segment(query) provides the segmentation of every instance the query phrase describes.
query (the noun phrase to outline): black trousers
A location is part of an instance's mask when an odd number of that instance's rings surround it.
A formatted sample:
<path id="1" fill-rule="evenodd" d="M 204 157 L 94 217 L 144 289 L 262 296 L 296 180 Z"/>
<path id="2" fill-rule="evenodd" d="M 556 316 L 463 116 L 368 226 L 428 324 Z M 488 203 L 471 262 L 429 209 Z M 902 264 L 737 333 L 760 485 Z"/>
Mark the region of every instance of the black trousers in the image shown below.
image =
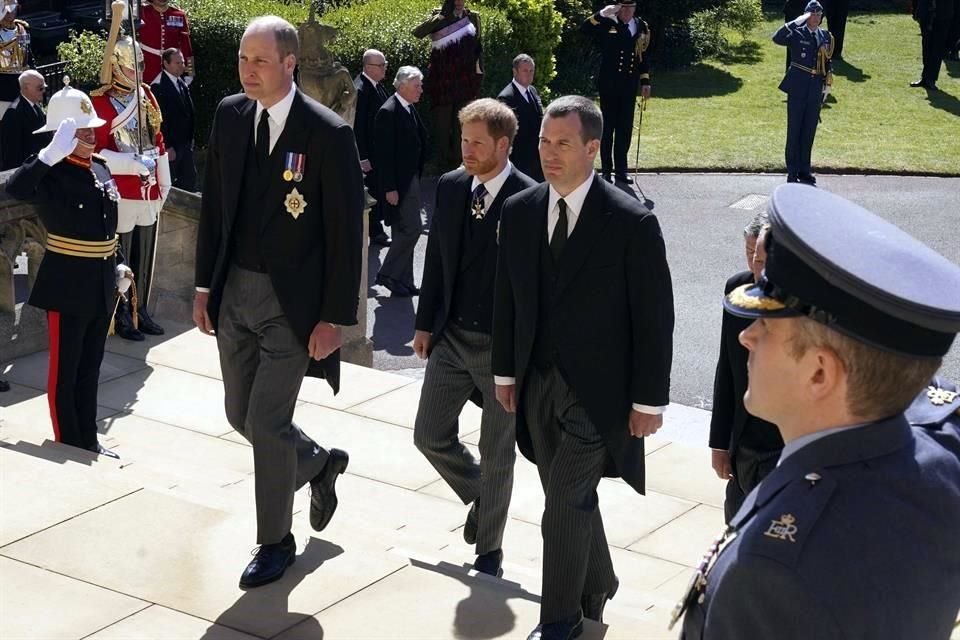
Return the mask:
<path id="1" fill-rule="evenodd" d="M 626 176 L 628 167 L 628 154 L 632 137 L 636 102 L 636 86 L 632 86 L 600 92 L 600 104 L 603 120 L 603 130 L 600 149 L 602 173 L 607 174 L 615 171 L 617 175 Z"/>
<path id="2" fill-rule="evenodd" d="M 822 93 L 812 90 L 801 96 L 788 95 L 787 104 L 788 121 L 785 149 L 785 160 L 788 176 L 811 173 L 811 155 L 821 107 Z"/>
<path id="3" fill-rule="evenodd" d="M 104 353 L 109 321 L 105 313 L 92 316 L 80 316 L 48 310 L 49 360 L 47 393 L 52 424 L 56 441 L 86 449 L 94 448 L 97 444 L 97 429 L 96 420 L 99 373 Z"/>
<path id="4" fill-rule="evenodd" d="M 188 191 L 195 191 L 197 177 L 193 154 L 193 142 L 172 145 L 176 155 L 176 160 L 170 162 L 170 166 L 173 186 Z"/>
<path id="5" fill-rule="evenodd" d="M 729 480 L 727 485 L 724 505 L 725 521 L 729 522 L 739 509 L 747 495 L 771 472 L 775 469 L 782 450 L 768 451 L 759 451 L 740 446 L 733 458 L 733 471 L 734 477 Z"/>
<path id="6" fill-rule="evenodd" d="M 825 4 L 827 27 L 830 33 L 834 38 L 834 42 L 833 59 L 837 59 L 842 58 L 845 30 L 849 9 L 849 0 L 832 0 Z"/>
<path id="7" fill-rule="evenodd" d="M 949 42 L 952 28 L 952 15 L 944 19 L 939 19 L 935 21 L 932 29 L 922 33 L 922 51 L 923 69 L 921 79 L 928 84 L 933 84 L 937 82 L 944 57 L 953 43 Z"/>

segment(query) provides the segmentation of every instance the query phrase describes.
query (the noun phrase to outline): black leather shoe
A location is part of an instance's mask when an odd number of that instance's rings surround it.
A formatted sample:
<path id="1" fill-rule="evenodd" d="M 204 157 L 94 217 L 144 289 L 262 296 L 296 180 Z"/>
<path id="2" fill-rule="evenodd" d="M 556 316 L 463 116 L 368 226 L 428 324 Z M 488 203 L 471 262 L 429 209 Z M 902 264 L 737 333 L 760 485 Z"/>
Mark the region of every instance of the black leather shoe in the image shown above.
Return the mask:
<path id="1" fill-rule="evenodd" d="M 133 326 L 132 316 L 129 304 L 122 299 L 115 312 L 115 331 L 116 335 L 123 339 L 133 341 L 144 341 L 145 337 L 143 333 Z"/>
<path id="2" fill-rule="evenodd" d="M 496 577 L 500 577 L 504 574 L 501 567 L 503 558 L 503 554 L 501 548 L 487 553 L 479 555 L 475 561 L 473 567 L 476 571 Z"/>
<path id="3" fill-rule="evenodd" d="M 409 297 L 412 295 L 408 287 L 388 276 L 378 274 L 375 279 L 375 284 L 387 288 L 393 297 Z"/>
<path id="4" fill-rule="evenodd" d="M 321 471 L 311 482 L 311 494 L 310 523 L 314 530 L 321 531 L 328 525 L 338 505 L 338 501 L 335 491 L 335 483 L 339 475 L 345 471 L 349 462 L 349 457 L 347 452 L 337 449 L 331 449 L 326 463 Z"/>
<path id="5" fill-rule="evenodd" d="M 257 587 L 276 581 L 284 575 L 286 568 L 295 563 L 296 553 L 296 545 L 292 534 L 288 533 L 280 543 L 262 545 L 257 549 L 253 559 L 244 570 L 239 583 L 240 588 L 245 589 Z"/>
<path id="6" fill-rule="evenodd" d="M 613 183 L 614 181 L 611 173 L 607 172 L 603 172 L 602 175 L 602 179 L 609 183 Z"/>
<path id="7" fill-rule="evenodd" d="M 816 186 L 816 179 L 814 175 L 810 173 L 800 173 L 797 177 L 798 182 L 812 186 Z"/>
<path id="8" fill-rule="evenodd" d="M 602 615 L 607 601 L 612 600 L 619 588 L 619 582 L 615 577 L 612 589 L 608 592 L 593 594 L 586 594 L 581 597 L 581 606 L 584 618 L 591 619 L 602 623 Z"/>
<path id="9" fill-rule="evenodd" d="M 543 623 L 538 625 L 528 636 L 527 640 L 571 640 L 580 636 L 583 630 L 583 618 L 575 623 Z"/>
<path id="10" fill-rule="evenodd" d="M 110 449 L 104 447 L 98 443 L 95 445 L 90 447 L 89 450 L 100 455 L 108 457 L 115 459 L 120 459 L 120 455 Z"/>
<path id="11" fill-rule="evenodd" d="M 798 181 L 798 177 L 794 174 L 788 174 L 787 177 L 787 183 L 797 183 Z"/>
<path id="12" fill-rule="evenodd" d="M 472 545 L 476 543 L 478 524 L 478 511 L 477 502 L 475 499 L 468 513 L 463 530 L 463 537 L 465 542 Z"/>
<path id="13" fill-rule="evenodd" d="M 634 183 L 632 178 L 625 174 L 616 174 L 616 183 L 631 185 Z"/>
<path id="14" fill-rule="evenodd" d="M 144 334 L 151 335 L 162 335 L 165 333 L 164 329 L 151 318 L 145 309 L 140 309 L 138 312 L 139 319 L 138 326 L 139 330 Z"/>

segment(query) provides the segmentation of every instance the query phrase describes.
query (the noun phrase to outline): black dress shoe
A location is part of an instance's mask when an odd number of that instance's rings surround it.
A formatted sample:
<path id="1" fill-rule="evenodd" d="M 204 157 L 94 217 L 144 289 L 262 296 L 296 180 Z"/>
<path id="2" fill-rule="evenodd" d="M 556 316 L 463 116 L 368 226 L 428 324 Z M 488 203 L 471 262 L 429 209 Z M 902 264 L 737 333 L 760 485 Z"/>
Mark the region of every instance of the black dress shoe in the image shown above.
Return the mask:
<path id="1" fill-rule="evenodd" d="M 581 606 L 584 618 L 591 619 L 602 623 L 602 615 L 607 601 L 612 600 L 616 593 L 619 587 L 619 582 L 617 578 L 614 578 L 614 583 L 612 589 L 608 592 L 593 594 L 586 594 L 581 597 Z"/>
<path id="2" fill-rule="evenodd" d="M 602 175 L 602 179 L 609 183 L 614 183 L 614 181 L 611 173 L 607 172 L 603 172 Z"/>
<path id="3" fill-rule="evenodd" d="M 388 276 L 378 274 L 375 279 L 375 284 L 387 288 L 393 297 L 409 297 L 412 295 L 408 287 Z"/>
<path id="4" fill-rule="evenodd" d="M 814 175 L 810 173 L 800 173 L 797 177 L 798 182 L 812 186 L 816 186 L 816 179 Z"/>
<path id="5" fill-rule="evenodd" d="M 788 174 L 787 177 L 787 183 L 797 183 L 798 181 L 798 177 L 794 174 Z"/>
<path id="6" fill-rule="evenodd" d="M 616 183 L 632 185 L 634 181 L 632 178 L 625 174 L 616 174 Z"/>
<path id="7" fill-rule="evenodd" d="M 473 567 L 476 571 L 496 577 L 500 577 L 504 574 L 501 567 L 503 558 L 503 554 L 501 548 L 478 556 L 474 563 Z"/>
<path id="8" fill-rule="evenodd" d="M 338 501 L 335 491 L 335 483 L 339 475 L 343 473 L 347 467 L 349 460 L 347 452 L 337 449 L 331 449 L 326 463 L 321 471 L 311 482 L 311 494 L 310 523 L 314 530 L 321 531 L 327 526 L 337 507 Z"/>
<path id="9" fill-rule="evenodd" d="M 284 575 L 286 568 L 295 562 L 296 554 L 296 545 L 292 534 L 288 533 L 280 543 L 261 545 L 257 550 L 253 559 L 244 570 L 239 583 L 240 588 L 245 589 L 257 587 L 276 581 Z"/>
<path id="10" fill-rule="evenodd" d="M 138 312 L 139 319 L 138 324 L 139 331 L 148 335 L 162 335 L 165 333 L 164 329 L 151 318 L 145 309 L 140 309 Z"/>
<path id="11" fill-rule="evenodd" d="M 463 537 L 465 542 L 472 545 L 476 543 L 478 524 L 478 511 L 477 502 L 475 499 L 468 513 L 463 530 Z"/>
<path id="12" fill-rule="evenodd" d="M 583 630 L 583 620 L 582 618 L 575 623 L 540 623 L 528 636 L 527 640 L 571 640 L 580 636 Z"/>
<path id="13" fill-rule="evenodd" d="M 89 450 L 100 455 L 108 457 L 115 459 L 120 459 L 120 455 L 110 449 L 104 447 L 98 443 L 90 447 Z"/>

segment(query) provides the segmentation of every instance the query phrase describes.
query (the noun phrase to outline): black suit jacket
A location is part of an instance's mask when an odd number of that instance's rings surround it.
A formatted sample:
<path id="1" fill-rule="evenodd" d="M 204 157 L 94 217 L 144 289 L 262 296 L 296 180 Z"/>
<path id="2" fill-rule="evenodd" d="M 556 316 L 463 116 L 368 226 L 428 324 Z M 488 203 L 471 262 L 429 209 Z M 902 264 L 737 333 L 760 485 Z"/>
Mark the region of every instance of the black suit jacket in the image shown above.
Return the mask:
<path id="1" fill-rule="evenodd" d="M 339 325 L 356 325 L 362 254 L 362 215 L 365 199 L 353 131 L 338 115 L 297 90 L 285 127 L 270 156 L 268 174 L 273 177 L 263 187 L 268 208 L 262 211 L 260 230 L 262 254 L 275 291 L 288 322 L 306 350 L 312 328 L 321 320 Z M 231 235 L 238 210 L 240 191 L 235 181 L 243 174 L 246 154 L 253 133 L 256 103 L 240 94 L 225 98 L 217 108 L 209 143 L 197 244 L 195 285 L 211 289 L 208 311 L 215 328 L 230 260 Z M 336 393 L 339 386 L 339 350 L 323 361 L 311 361 L 307 375 L 326 378 Z M 300 183 L 281 180 L 286 152 L 305 154 L 304 178 Z M 285 198 L 296 188 L 307 204 L 296 219 L 286 209 Z"/>
<path id="2" fill-rule="evenodd" d="M 471 186 L 473 177 L 461 168 L 445 174 L 439 180 L 436 192 L 436 202 L 430 229 L 416 319 L 416 329 L 431 332 L 434 344 L 446 326 L 453 297 L 453 290 L 460 268 L 463 237 L 463 225 L 469 222 L 469 204 L 472 198 Z M 487 211 L 484 223 L 495 225 L 499 224 L 503 203 L 511 196 L 536 184 L 529 178 L 514 167 Z M 495 240 L 487 238 L 488 244 L 479 242 L 473 243 L 467 264 L 475 260 L 485 260 L 484 270 L 493 278 L 496 270 L 496 253 Z"/>
<path id="3" fill-rule="evenodd" d="M 752 319 L 741 318 L 724 311 L 721 328 L 721 343 L 715 377 L 709 440 L 709 446 L 714 449 L 727 450 L 735 457 L 743 434 L 748 428 L 757 432 L 770 446 L 764 448 L 771 451 L 783 448 L 783 443 L 775 425 L 749 414 L 744 407 L 743 398 L 748 386 L 747 350 L 739 341 L 739 334 L 752 323 Z M 749 270 L 736 274 L 727 280 L 724 291 L 725 295 L 741 285 L 753 283 L 753 275 Z"/>
<path id="4" fill-rule="evenodd" d="M 161 73 L 161 79 L 150 87 L 160 107 L 163 119 L 161 127 L 165 144 L 173 146 L 177 146 L 192 143 L 194 136 L 194 104 L 188 87 L 186 100 L 178 88 L 165 73 Z"/>
<path id="5" fill-rule="evenodd" d="M 524 173 L 538 182 L 542 182 L 544 178 L 540 161 L 538 148 L 540 127 L 543 116 L 543 106 L 540 98 L 532 84 L 528 89 L 533 99 L 533 104 L 522 96 L 512 81 L 498 94 L 498 99 L 510 107 L 514 112 L 518 121 L 518 129 L 513 144 L 510 156 L 511 162 Z"/>
<path id="6" fill-rule="evenodd" d="M 672 288 L 663 239 L 657 219 L 637 201 L 595 176 L 575 227 L 560 259 L 554 304 L 549 310 L 538 309 L 540 251 L 546 236 L 549 185 L 545 183 L 512 196 L 504 204 L 499 232 L 500 247 L 495 295 L 492 366 L 494 375 L 516 377 L 518 397 L 517 442 L 526 457 L 533 459 L 530 437 L 524 416 L 523 387 L 530 368 L 539 313 L 550 313 L 557 323 L 557 365 L 566 382 L 581 401 L 605 440 L 610 459 L 605 474 L 622 476 L 636 491 L 644 492 L 643 440 L 629 435 L 628 421 L 633 402 L 657 407 L 668 405 L 674 317 Z"/>
<path id="7" fill-rule="evenodd" d="M 384 206 L 384 221 L 391 224 L 396 216 L 397 208 L 388 204 L 383 195 L 391 191 L 398 191 L 401 201 L 414 176 L 421 176 L 424 165 L 426 145 L 426 130 L 414 105 L 411 113 L 407 112 L 395 94 L 385 101 L 375 116 L 375 129 L 374 166 L 377 172 L 378 190 L 377 196 Z"/>
<path id="8" fill-rule="evenodd" d="M 356 115 L 355 113 L 354 130 L 360 160 L 369 160 L 373 162 L 374 148 L 376 139 L 374 134 L 376 114 L 383 105 L 387 98 L 385 88 L 381 91 L 368 79 L 361 72 L 354 80 L 354 86 L 357 92 Z M 379 83 L 382 88 L 383 83 Z"/>
<path id="9" fill-rule="evenodd" d="M 0 160 L 0 170 L 7 170 L 17 168 L 31 155 L 37 153 L 52 140 L 52 133 L 33 134 L 33 131 L 45 125 L 45 118 L 40 118 L 35 112 L 33 107 L 22 96 L 18 96 L 8 108 L 0 123 Z"/>

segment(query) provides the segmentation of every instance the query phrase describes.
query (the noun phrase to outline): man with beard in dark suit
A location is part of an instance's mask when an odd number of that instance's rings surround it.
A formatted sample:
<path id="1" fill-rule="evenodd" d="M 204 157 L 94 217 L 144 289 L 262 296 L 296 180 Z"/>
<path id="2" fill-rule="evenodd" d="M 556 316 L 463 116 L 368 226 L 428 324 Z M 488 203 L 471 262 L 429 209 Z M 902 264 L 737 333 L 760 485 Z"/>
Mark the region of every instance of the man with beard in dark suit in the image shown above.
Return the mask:
<path id="1" fill-rule="evenodd" d="M 495 576 L 500 574 L 503 555 L 501 548 L 512 490 L 516 440 L 513 417 L 496 401 L 491 373 L 491 338 L 497 247 L 496 234 L 503 202 L 510 196 L 536 184 L 510 164 L 507 158 L 518 122 L 511 109 L 494 99 L 479 99 L 459 111 L 463 168 L 444 174 L 439 181 L 427 249 L 413 347 L 419 358 L 428 359 L 414 431 L 415 444 L 463 502 L 472 505 L 463 532 L 466 543 L 476 545 L 475 570 Z M 479 462 L 458 439 L 458 417 L 469 398 L 478 392 L 483 396 Z"/>
<path id="2" fill-rule="evenodd" d="M 618 476 L 638 492 L 644 493 L 644 438 L 658 431 L 668 402 L 674 316 L 671 280 L 658 220 L 640 203 L 594 174 L 593 167 L 603 129 L 603 119 L 595 103 L 581 96 L 565 96 L 548 105 L 540 134 L 540 158 L 547 182 L 509 198 L 502 211 L 494 312 L 493 361 L 497 398 L 507 411 L 516 413 L 518 444 L 523 455 L 536 462 L 546 495 L 542 527 L 544 551 L 540 623 L 527 640 L 567 640 L 581 635 L 583 616 L 601 621 L 604 606 L 618 588 L 598 504 L 597 487 L 603 475 Z"/>
<path id="3" fill-rule="evenodd" d="M 383 202 L 385 221 L 392 227 L 392 243 L 375 279 L 376 284 L 386 287 L 393 296 L 402 297 L 417 296 L 421 292 L 414 282 L 413 265 L 414 250 L 422 232 L 420 184 L 426 149 L 426 131 L 415 106 L 422 95 L 422 73 L 414 66 L 399 67 L 394 83 L 396 91 L 379 110 L 375 119 L 375 163 L 378 173 L 378 199 Z"/>
<path id="4" fill-rule="evenodd" d="M 506 104 L 513 110 L 518 122 L 518 127 L 510 155 L 510 160 L 516 168 L 528 176 L 539 182 L 544 180 L 539 155 L 539 139 L 540 127 L 543 116 L 543 104 L 533 84 L 535 65 L 533 58 L 526 54 L 520 54 L 513 59 L 513 80 L 498 94 L 498 100 Z"/>
<path id="5" fill-rule="evenodd" d="M 374 132 L 376 114 L 389 96 L 382 82 L 385 76 L 388 63 L 384 55 L 378 50 L 370 49 L 364 52 L 362 59 L 362 70 L 354 80 L 357 97 L 354 131 L 365 183 L 372 194 L 376 193 L 377 175 L 373 165 L 376 139 Z M 390 246 L 390 241 L 383 227 L 382 203 L 378 201 L 369 211 L 369 243 L 384 246 Z"/>
<path id="6" fill-rule="evenodd" d="M 151 88 L 160 107 L 163 117 L 161 128 L 168 154 L 173 185 L 183 190 L 194 191 L 196 184 L 196 170 L 193 157 L 194 133 L 194 106 L 189 88 L 182 78 L 186 67 L 183 55 L 178 49 L 170 48 L 164 51 L 162 55 L 163 70 L 158 81 L 152 84 Z"/>
<path id="7" fill-rule="evenodd" d="M 718 477 L 728 481 L 724 505 L 725 519 L 728 523 L 738 510 L 745 497 L 775 467 L 783 446 L 783 441 L 776 426 L 747 412 L 743 403 L 748 381 L 747 359 L 748 352 L 739 341 L 739 335 L 751 322 L 723 310 L 720 349 L 715 377 L 709 439 L 711 451 L 711 464 Z M 725 295 L 744 284 L 759 282 L 766 258 L 764 243 L 767 217 L 764 211 L 755 217 L 744 230 L 745 251 L 749 270 L 737 273 L 728 279 L 725 286 Z"/>
<path id="8" fill-rule="evenodd" d="M 240 42 L 239 71 L 244 93 L 228 97 L 218 106 L 210 138 L 197 246 L 193 320 L 203 333 L 216 334 L 224 383 L 226 415 L 234 429 L 252 443 L 254 456 L 258 551 L 241 576 L 241 588 L 256 587 L 279 579 L 295 558 L 296 546 L 291 530 L 294 492 L 309 481 L 311 485 L 310 525 L 319 532 L 327 525 L 338 503 L 333 484 L 349 463 L 346 451 L 323 449 L 291 421 L 304 375 L 326 378 L 335 393 L 339 390 L 341 327 L 356 324 L 362 253 L 363 185 L 353 131 L 338 115 L 301 93 L 292 81 L 300 44 L 295 27 L 280 18 L 268 16 L 253 19 Z"/>
<path id="9" fill-rule="evenodd" d="M 28 70 L 19 75 L 20 94 L 5 112 L 0 123 L 0 139 L 2 143 L 0 150 L 0 170 L 7 170 L 17 168 L 31 155 L 37 153 L 52 140 L 52 133 L 42 133 L 34 135 L 34 131 L 43 127 L 46 121 L 46 117 L 42 109 L 43 99 L 46 84 L 42 75 L 34 70 Z"/>

